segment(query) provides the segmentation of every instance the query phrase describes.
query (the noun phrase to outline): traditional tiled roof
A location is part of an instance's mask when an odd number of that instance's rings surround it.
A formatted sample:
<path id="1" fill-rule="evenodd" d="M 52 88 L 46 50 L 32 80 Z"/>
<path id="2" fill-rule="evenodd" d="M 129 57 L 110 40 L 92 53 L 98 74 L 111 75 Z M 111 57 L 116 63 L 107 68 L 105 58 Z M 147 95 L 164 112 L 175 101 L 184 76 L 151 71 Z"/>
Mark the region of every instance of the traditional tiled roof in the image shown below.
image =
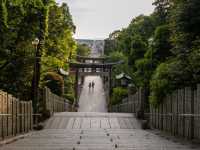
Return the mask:
<path id="1" fill-rule="evenodd" d="M 118 79 L 127 78 L 125 79 L 132 80 L 132 78 L 126 74 L 124 73 L 122 73 L 118 75 L 117 74 L 115 78 Z"/>

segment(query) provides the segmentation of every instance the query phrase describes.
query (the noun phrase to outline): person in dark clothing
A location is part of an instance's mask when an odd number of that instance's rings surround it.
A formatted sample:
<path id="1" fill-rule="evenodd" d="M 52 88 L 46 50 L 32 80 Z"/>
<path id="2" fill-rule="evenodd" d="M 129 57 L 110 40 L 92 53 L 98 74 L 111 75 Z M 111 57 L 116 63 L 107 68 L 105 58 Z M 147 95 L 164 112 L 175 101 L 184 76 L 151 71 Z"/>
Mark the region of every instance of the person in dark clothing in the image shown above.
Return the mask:
<path id="1" fill-rule="evenodd" d="M 92 86 L 91 81 L 88 86 L 89 88 L 90 90 Z"/>
<path id="2" fill-rule="evenodd" d="M 92 89 L 94 89 L 95 84 L 93 80 L 92 83 Z"/>

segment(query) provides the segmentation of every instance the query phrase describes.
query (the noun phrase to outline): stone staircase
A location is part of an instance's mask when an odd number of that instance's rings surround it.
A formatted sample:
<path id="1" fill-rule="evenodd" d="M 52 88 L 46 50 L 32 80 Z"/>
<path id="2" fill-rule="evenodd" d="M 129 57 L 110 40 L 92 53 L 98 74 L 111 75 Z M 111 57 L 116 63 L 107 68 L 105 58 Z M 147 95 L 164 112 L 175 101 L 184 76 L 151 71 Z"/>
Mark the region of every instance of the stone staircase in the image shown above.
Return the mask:
<path id="1" fill-rule="evenodd" d="M 46 122 L 45 130 L 34 132 L 29 136 L 25 138 L 0 148 L 0 150 L 118 150 L 180 150 L 188 150 L 195 149 L 180 143 L 176 143 L 161 137 L 148 131 L 145 131 L 140 128 L 140 123 L 136 120 L 132 114 L 103 113 L 60 113 L 55 115 Z"/>

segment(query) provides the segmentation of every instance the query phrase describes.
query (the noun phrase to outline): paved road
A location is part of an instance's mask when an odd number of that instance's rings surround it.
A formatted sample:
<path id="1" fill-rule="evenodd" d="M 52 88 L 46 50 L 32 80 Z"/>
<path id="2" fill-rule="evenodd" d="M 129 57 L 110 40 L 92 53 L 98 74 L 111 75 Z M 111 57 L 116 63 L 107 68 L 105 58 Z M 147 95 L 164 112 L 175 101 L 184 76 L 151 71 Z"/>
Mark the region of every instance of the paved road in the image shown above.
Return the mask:
<path id="1" fill-rule="evenodd" d="M 107 112 L 107 107 L 105 95 L 103 87 L 102 80 L 99 76 L 86 76 L 85 79 L 83 87 L 81 93 L 79 101 L 79 107 L 78 111 L 81 112 Z M 89 85 L 90 81 L 91 82 L 94 81 L 95 85 L 94 89 L 89 89 L 88 85 Z"/>
<path id="2" fill-rule="evenodd" d="M 102 113 L 61 113 L 56 115 L 48 121 L 45 129 L 41 131 L 37 132 L 33 132 L 31 135 L 13 143 L 0 148 L 0 150 L 200 150 L 200 148 L 181 142 L 174 142 L 171 140 L 160 136 L 151 132 L 140 129 L 139 124 L 132 114 Z"/>

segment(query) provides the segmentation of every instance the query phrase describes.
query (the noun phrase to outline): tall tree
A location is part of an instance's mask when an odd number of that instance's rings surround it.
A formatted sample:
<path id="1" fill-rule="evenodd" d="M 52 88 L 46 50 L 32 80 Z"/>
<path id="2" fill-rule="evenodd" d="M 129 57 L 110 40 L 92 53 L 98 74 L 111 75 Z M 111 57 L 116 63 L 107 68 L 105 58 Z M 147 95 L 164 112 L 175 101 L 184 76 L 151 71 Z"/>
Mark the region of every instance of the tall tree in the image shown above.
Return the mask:
<path id="1" fill-rule="evenodd" d="M 157 6 L 155 8 L 154 14 L 157 20 L 157 23 L 161 25 L 166 23 L 167 21 L 168 18 L 169 20 L 169 14 L 170 8 L 172 4 L 172 1 L 170 0 L 155 0 L 153 4 L 153 5 Z"/>
<path id="2" fill-rule="evenodd" d="M 72 21 L 68 6 L 65 4 L 61 6 L 57 6 L 54 0 L 29 0 L 31 1 L 23 0 L 1 0 L 0 3 L 0 61 L 0 88 L 18 97 L 29 100 L 32 99 L 31 92 L 31 86 L 33 87 L 35 83 L 33 77 L 33 69 L 35 57 L 35 48 L 32 44 L 32 41 L 37 37 L 39 38 L 40 42 L 38 46 L 37 62 L 42 58 L 42 62 L 38 63 L 37 78 L 37 85 L 39 85 L 40 77 L 46 71 L 56 70 L 61 67 L 67 68 L 66 62 L 70 53 L 75 53 L 76 44 L 72 37 L 75 27 L 72 22 Z M 53 57 L 55 61 L 51 61 Z M 40 73 L 40 67 L 42 70 Z"/>

